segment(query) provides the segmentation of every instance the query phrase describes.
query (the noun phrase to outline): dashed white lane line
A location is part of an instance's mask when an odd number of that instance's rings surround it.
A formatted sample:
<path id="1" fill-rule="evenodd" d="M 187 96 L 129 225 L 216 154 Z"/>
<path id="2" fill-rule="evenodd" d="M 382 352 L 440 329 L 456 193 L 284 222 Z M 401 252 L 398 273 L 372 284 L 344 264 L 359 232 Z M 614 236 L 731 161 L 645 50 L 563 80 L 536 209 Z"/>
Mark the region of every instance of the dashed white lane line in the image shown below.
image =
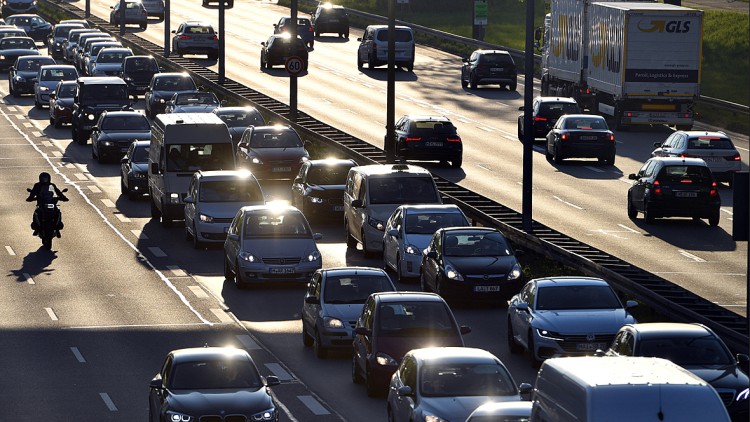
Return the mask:
<path id="1" fill-rule="evenodd" d="M 236 337 L 239 342 L 243 345 L 246 350 L 260 350 L 262 349 L 250 336 L 246 335 L 237 335 Z"/>
<path id="2" fill-rule="evenodd" d="M 134 229 L 130 231 L 139 239 L 142 240 L 147 240 L 149 239 L 147 235 L 140 230 Z"/>
<path id="3" fill-rule="evenodd" d="M 99 394 L 101 398 L 104 402 L 108 409 L 112 412 L 114 412 L 118 411 L 118 410 L 114 403 L 111 399 L 107 393 L 99 393 Z"/>
<path id="4" fill-rule="evenodd" d="M 32 285 L 36 284 L 32 277 L 27 273 L 23 273 L 23 275 L 25 279 L 28 284 Z"/>
<path id="5" fill-rule="evenodd" d="M 488 171 L 492 171 L 491 169 L 481 164 L 477 164 L 475 165 L 483 169 Z"/>
<path id="6" fill-rule="evenodd" d="M 188 289 L 198 298 L 202 299 L 209 298 L 209 295 L 199 286 L 188 286 Z"/>
<path id="7" fill-rule="evenodd" d="M 130 219 L 121 213 L 120 212 L 116 212 L 115 214 L 114 212 L 115 217 L 119 219 L 118 220 L 124 223 L 130 223 L 131 221 Z"/>
<path id="8" fill-rule="evenodd" d="M 106 207 L 110 208 L 114 208 L 115 206 L 115 205 L 111 200 L 104 198 L 106 199 L 101 199 L 102 204 Z"/>
<path id="9" fill-rule="evenodd" d="M 96 186 L 92 185 L 87 188 L 93 193 L 101 193 L 101 190 Z"/>
<path id="10" fill-rule="evenodd" d="M 52 308 L 46 307 L 45 306 L 45 310 L 52 321 L 58 321 L 59 319 Z"/>
<path id="11" fill-rule="evenodd" d="M 148 250 L 156 257 L 166 257 L 167 255 L 161 248 L 157 247 L 148 247 Z"/>
<path id="12" fill-rule="evenodd" d="M 41 142 L 43 146 L 48 147 L 53 147 L 53 145 L 50 141 L 46 141 L 46 140 Z"/>
<path id="13" fill-rule="evenodd" d="M 58 158 L 62 157 L 63 156 L 62 152 L 58 151 L 51 151 L 50 154 L 55 157 Z"/>
<path id="14" fill-rule="evenodd" d="M 477 128 L 483 131 L 487 132 L 491 132 L 493 131 L 492 129 L 488 127 L 478 126 Z"/>
<path id="15" fill-rule="evenodd" d="M 622 228 L 635 234 L 640 234 L 640 232 L 638 231 L 621 224 L 618 224 L 618 226 Z"/>
<path id="16" fill-rule="evenodd" d="M 292 376 L 278 363 L 266 363 L 265 366 L 276 376 L 283 381 L 289 381 L 293 380 Z"/>
<path id="17" fill-rule="evenodd" d="M 14 116 L 18 119 L 16 120 L 23 120 L 27 117 L 25 115 L 21 114 L 17 115 Z"/>
<path id="18" fill-rule="evenodd" d="M 88 180 L 88 179 L 85 174 L 79 173 L 75 173 L 74 176 L 80 181 Z"/>
<path id="19" fill-rule="evenodd" d="M 314 397 L 309 395 L 303 396 L 296 396 L 313 414 L 317 416 L 330 414 L 330 412 L 317 401 Z"/>
<path id="20" fill-rule="evenodd" d="M 86 363 L 86 361 L 85 359 L 77 347 L 70 347 L 71 352 L 72 352 L 76 359 L 79 363 Z"/>
<path id="21" fill-rule="evenodd" d="M 45 135 L 41 132 L 37 131 L 33 131 L 32 134 L 35 137 L 41 137 Z M 38 128 L 42 129 L 39 124 L 38 124 L 34 121 L 33 120 L 34 125 Z"/>
<path id="22" fill-rule="evenodd" d="M 210 311 L 219 319 L 221 323 L 229 324 L 234 322 L 234 321 L 223 309 L 217 308 L 211 308 Z"/>
<path id="23" fill-rule="evenodd" d="M 581 207 L 566 201 L 557 196 L 554 196 L 553 194 L 553 198 L 567 205 L 577 209 L 579 210 L 583 210 L 583 208 Z"/>
<path id="24" fill-rule="evenodd" d="M 23 122 L 22 125 L 27 128 L 30 129 L 34 127 L 34 125 L 32 123 L 28 122 Z"/>
<path id="25" fill-rule="evenodd" d="M 727 209 L 721 208 L 720 209 L 721 211 L 726 213 L 730 215 L 733 215 L 733 212 Z"/>
<path id="26" fill-rule="evenodd" d="M 179 267 L 174 265 L 166 265 L 167 269 L 169 269 L 173 276 L 176 277 L 185 277 L 189 275 L 183 270 Z"/>
<path id="27" fill-rule="evenodd" d="M 696 262 L 707 262 L 706 260 L 699 257 L 686 251 L 682 250 L 678 250 L 678 253 Z"/>
<path id="28" fill-rule="evenodd" d="M 6 244 L 5 248 L 9 256 L 15 256 L 16 254 L 12 248 L 11 246 L 7 246 Z"/>

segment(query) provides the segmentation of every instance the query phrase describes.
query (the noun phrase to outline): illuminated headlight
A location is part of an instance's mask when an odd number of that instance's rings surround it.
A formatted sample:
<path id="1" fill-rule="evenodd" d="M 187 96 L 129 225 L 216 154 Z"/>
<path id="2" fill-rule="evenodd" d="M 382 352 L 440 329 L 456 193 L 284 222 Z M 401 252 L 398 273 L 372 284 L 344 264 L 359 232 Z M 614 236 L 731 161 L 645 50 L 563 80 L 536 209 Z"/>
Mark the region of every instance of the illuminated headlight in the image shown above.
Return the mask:
<path id="1" fill-rule="evenodd" d="M 510 280 L 515 280 L 519 278 L 521 276 L 522 272 L 520 265 L 516 263 L 509 273 L 507 279 Z"/>
<path id="2" fill-rule="evenodd" d="M 421 251 L 416 247 L 412 245 L 407 245 L 404 249 L 405 253 L 412 255 L 421 255 Z"/>
<path id="3" fill-rule="evenodd" d="M 200 221 L 208 223 L 213 223 L 214 218 L 210 216 L 204 214 L 200 214 L 199 217 Z"/>
<path id="4" fill-rule="evenodd" d="M 170 193 L 169 196 L 169 202 L 172 204 L 179 204 L 179 194 L 177 193 Z"/>
<path id="5" fill-rule="evenodd" d="M 372 227 L 380 231 L 384 231 L 384 222 L 374 218 L 370 217 L 368 217 L 368 224 Z"/>
<path id="6" fill-rule="evenodd" d="M 86 118 L 89 120 L 93 121 L 95 119 L 95 115 L 93 114 L 88 114 L 87 113 Z"/>
<path id="7" fill-rule="evenodd" d="M 166 100 L 164 98 L 160 98 L 158 99 L 159 103 L 164 104 L 166 103 Z"/>
<path id="8" fill-rule="evenodd" d="M 747 401 L 750 395 L 750 390 L 749 388 L 745 388 L 745 389 L 739 392 L 735 400 L 736 401 Z"/>
<path id="9" fill-rule="evenodd" d="M 251 418 L 252 421 L 271 421 L 276 420 L 277 416 L 277 411 L 275 408 L 271 408 L 262 412 L 252 415 Z"/>
<path id="10" fill-rule="evenodd" d="M 263 164 L 262 160 L 261 160 L 257 157 L 251 157 L 251 162 L 254 164 L 259 164 L 257 165 Z"/>
<path id="11" fill-rule="evenodd" d="M 321 198 L 314 197 L 310 196 L 308 198 L 311 203 L 320 204 L 324 202 L 325 201 Z"/>
<path id="12" fill-rule="evenodd" d="M 311 252 L 307 257 L 308 262 L 314 262 L 320 260 L 321 256 L 320 252 L 316 250 L 316 251 Z"/>
<path id="13" fill-rule="evenodd" d="M 21 77 L 23 76 L 17 75 L 13 78 L 18 82 L 25 82 L 25 78 Z"/>
<path id="14" fill-rule="evenodd" d="M 3 55 L 0 55 L 0 60 L 4 60 L 7 58 Z"/>
<path id="15" fill-rule="evenodd" d="M 61 111 L 68 110 L 68 107 L 63 106 L 65 105 L 56 104 L 56 109 Z"/>
<path id="16" fill-rule="evenodd" d="M 191 416 L 176 412 L 170 411 L 167 412 L 168 419 L 169 421 L 176 422 L 190 422 L 194 421 L 193 417 Z"/>
<path id="17" fill-rule="evenodd" d="M 447 420 L 434 415 L 425 415 L 425 422 L 448 422 Z"/>
<path id="18" fill-rule="evenodd" d="M 40 86 L 39 89 L 39 91 L 44 92 L 46 92 L 50 90 L 50 88 L 45 86 Z"/>
<path id="19" fill-rule="evenodd" d="M 382 352 L 378 352 L 376 355 L 376 361 L 379 365 L 383 366 L 390 365 L 394 365 L 392 366 L 398 365 L 398 362 L 387 354 Z"/>
<path id="20" fill-rule="evenodd" d="M 536 330 L 538 335 L 541 337 L 558 341 L 563 341 L 562 336 L 558 333 L 547 330 L 537 328 Z"/>
<path id="21" fill-rule="evenodd" d="M 445 271 L 448 278 L 452 280 L 459 281 L 463 281 L 464 279 L 460 273 L 454 268 L 450 265 L 446 265 Z"/>
<path id="22" fill-rule="evenodd" d="M 102 146 L 108 146 L 106 147 L 112 146 L 115 144 L 111 141 L 107 141 L 105 140 L 106 141 L 101 141 Z"/>
<path id="23" fill-rule="evenodd" d="M 337 329 L 344 328 L 344 325 L 342 321 L 336 318 L 327 317 L 323 318 L 323 320 L 325 328 L 335 328 Z"/>
<path id="24" fill-rule="evenodd" d="M 250 253 L 245 251 L 241 251 L 239 255 L 241 259 L 242 259 L 248 262 L 256 262 L 257 260 L 257 258 L 253 255 Z"/>
<path id="25" fill-rule="evenodd" d="M 133 80 L 132 77 L 127 76 L 123 78 L 126 82 L 131 82 Z"/>
<path id="26" fill-rule="evenodd" d="M 309 160 L 309 158 L 307 157 L 301 157 L 300 159 L 300 163 L 303 163 Z"/>

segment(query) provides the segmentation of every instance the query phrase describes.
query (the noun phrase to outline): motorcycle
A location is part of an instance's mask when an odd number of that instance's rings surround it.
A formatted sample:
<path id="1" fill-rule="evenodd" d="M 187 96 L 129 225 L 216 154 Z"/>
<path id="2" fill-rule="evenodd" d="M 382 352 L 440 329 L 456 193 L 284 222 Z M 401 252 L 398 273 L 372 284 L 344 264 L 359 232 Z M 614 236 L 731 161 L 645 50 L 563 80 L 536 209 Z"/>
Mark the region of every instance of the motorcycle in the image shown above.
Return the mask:
<path id="1" fill-rule="evenodd" d="M 45 200 L 42 204 L 37 205 L 35 212 L 35 219 L 38 224 L 37 234 L 42 240 L 42 245 L 49 250 L 52 246 L 52 240 L 63 227 L 61 219 L 61 212 L 59 206 L 57 205 L 60 200 L 68 202 L 68 198 L 55 196 Z M 63 194 L 69 190 L 66 188 L 61 191 Z M 31 193 L 31 188 L 26 190 Z"/>

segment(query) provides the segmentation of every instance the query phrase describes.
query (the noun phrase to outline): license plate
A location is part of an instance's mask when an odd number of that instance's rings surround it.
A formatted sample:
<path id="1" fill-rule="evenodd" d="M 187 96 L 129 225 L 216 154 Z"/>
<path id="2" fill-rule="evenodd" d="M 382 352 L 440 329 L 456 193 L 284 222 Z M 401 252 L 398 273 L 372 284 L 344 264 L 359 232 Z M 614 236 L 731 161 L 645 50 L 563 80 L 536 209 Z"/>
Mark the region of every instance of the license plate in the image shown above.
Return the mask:
<path id="1" fill-rule="evenodd" d="M 443 147 L 443 142 L 425 142 L 425 146 L 430 147 Z"/>
<path id="2" fill-rule="evenodd" d="M 724 159 L 720 157 L 703 157 L 704 161 L 709 162 L 720 162 L 724 161 Z"/>
<path id="3" fill-rule="evenodd" d="M 337 23 L 340 21 L 337 19 L 331 19 L 330 18 L 329 23 Z"/>
<path id="4" fill-rule="evenodd" d="M 499 292 L 500 290 L 500 286 L 474 286 L 474 292 Z"/>
<path id="5" fill-rule="evenodd" d="M 272 167 L 272 172 L 289 172 L 291 171 L 291 167 L 274 167 L 273 169 Z"/>
<path id="6" fill-rule="evenodd" d="M 335 206 L 333 207 L 334 211 L 339 212 L 343 211 L 344 209 L 344 207 L 342 206 Z"/>
<path id="7" fill-rule="evenodd" d="M 697 197 L 697 192 L 683 192 L 679 191 L 674 193 L 676 197 L 685 198 L 693 198 Z"/>
<path id="8" fill-rule="evenodd" d="M 491 68 L 490 70 L 493 72 L 500 72 L 504 71 L 504 68 Z"/>
<path id="9" fill-rule="evenodd" d="M 272 268 L 270 269 L 270 273 L 275 274 L 290 274 L 295 272 L 295 269 L 292 267 L 282 267 L 280 268 Z"/>
<path id="10" fill-rule="evenodd" d="M 595 140 L 599 137 L 595 136 L 580 136 L 580 139 L 583 140 Z"/>
<path id="11" fill-rule="evenodd" d="M 576 346 L 576 350 L 581 351 L 595 351 L 598 349 L 605 350 L 606 348 L 606 344 L 604 343 L 578 343 Z"/>

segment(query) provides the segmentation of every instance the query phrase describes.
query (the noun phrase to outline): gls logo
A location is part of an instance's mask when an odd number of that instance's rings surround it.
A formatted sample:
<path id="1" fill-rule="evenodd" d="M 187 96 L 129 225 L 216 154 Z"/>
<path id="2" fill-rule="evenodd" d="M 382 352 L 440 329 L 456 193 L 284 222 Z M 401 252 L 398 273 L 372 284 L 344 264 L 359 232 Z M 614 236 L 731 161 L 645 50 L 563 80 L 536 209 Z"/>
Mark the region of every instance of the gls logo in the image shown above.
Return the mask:
<path id="1" fill-rule="evenodd" d="M 650 21 L 640 21 L 638 24 L 638 29 L 642 32 L 648 32 L 646 33 L 655 32 L 680 33 L 689 33 L 691 21 L 675 21 L 653 20 Z"/>

